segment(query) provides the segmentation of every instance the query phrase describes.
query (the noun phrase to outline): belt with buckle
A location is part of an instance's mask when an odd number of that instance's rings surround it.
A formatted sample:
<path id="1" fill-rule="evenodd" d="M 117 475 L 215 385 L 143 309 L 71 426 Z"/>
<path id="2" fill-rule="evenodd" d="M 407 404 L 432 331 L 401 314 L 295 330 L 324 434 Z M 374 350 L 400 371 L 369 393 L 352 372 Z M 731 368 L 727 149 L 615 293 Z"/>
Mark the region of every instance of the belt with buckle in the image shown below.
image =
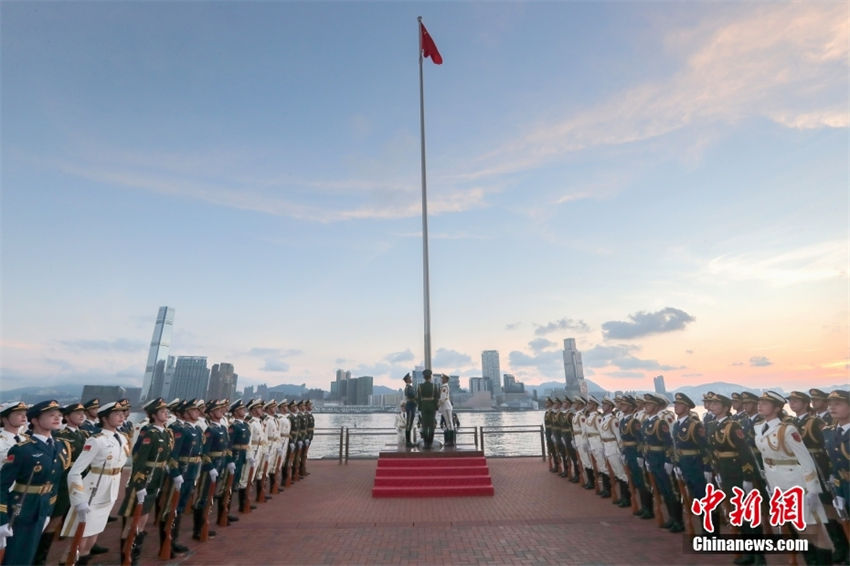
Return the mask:
<path id="1" fill-rule="evenodd" d="M 40 495 L 45 494 L 51 492 L 54 486 L 53 482 L 49 482 L 39 485 L 30 485 L 28 486 L 15 484 L 15 485 L 11 490 L 18 493 L 27 494 L 36 494 Z"/>

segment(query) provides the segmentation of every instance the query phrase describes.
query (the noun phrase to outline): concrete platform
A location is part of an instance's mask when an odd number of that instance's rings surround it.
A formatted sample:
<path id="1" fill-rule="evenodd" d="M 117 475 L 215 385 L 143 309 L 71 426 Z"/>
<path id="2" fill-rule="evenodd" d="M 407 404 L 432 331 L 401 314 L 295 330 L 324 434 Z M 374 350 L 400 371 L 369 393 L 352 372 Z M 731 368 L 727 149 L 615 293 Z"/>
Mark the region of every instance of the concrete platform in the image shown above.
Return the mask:
<path id="1" fill-rule="evenodd" d="M 228 528 L 216 528 L 219 536 L 203 544 L 190 540 L 191 526 L 185 524 L 183 541 L 190 547 L 190 554 L 165 562 L 157 560 L 156 531 L 149 525 L 149 540 L 142 557 L 143 565 L 247 565 L 270 564 L 317 565 L 552 565 L 575 564 L 614 565 L 639 564 L 706 564 L 731 565 L 733 556 L 684 554 L 683 537 L 658 528 L 654 521 L 640 520 L 598 496 L 547 471 L 546 463 L 537 458 L 488 458 L 488 463 L 496 492 L 495 496 L 427 499 L 381 499 L 370 496 L 378 460 L 357 460 L 341 466 L 335 461 L 309 461 L 310 476 L 298 482 Z M 100 543 L 117 551 L 97 557 L 90 564 L 115 564 L 117 559 L 118 527 L 111 522 Z M 48 565 L 55 565 L 65 541 L 55 544 Z M 788 564 L 786 554 L 768 558 L 772 564 Z"/>

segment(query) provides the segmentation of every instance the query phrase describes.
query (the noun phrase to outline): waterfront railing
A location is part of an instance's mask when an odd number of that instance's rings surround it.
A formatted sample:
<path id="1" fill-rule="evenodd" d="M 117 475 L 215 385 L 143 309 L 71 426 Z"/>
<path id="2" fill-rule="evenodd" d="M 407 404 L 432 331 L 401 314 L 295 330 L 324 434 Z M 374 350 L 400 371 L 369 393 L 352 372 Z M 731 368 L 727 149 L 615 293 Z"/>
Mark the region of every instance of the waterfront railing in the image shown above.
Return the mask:
<path id="1" fill-rule="evenodd" d="M 487 425 L 489 426 L 458 427 L 456 444 L 459 449 L 482 450 L 487 457 L 540 457 L 546 460 L 546 445 L 543 425 L 511 425 L 505 426 Z M 340 464 L 345 464 L 351 459 L 376 459 L 381 451 L 404 446 L 403 441 L 399 443 L 399 433 L 395 428 L 341 427 L 335 428 L 315 428 L 311 458 L 337 459 Z M 436 430 L 435 441 L 441 437 L 442 430 Z"/>

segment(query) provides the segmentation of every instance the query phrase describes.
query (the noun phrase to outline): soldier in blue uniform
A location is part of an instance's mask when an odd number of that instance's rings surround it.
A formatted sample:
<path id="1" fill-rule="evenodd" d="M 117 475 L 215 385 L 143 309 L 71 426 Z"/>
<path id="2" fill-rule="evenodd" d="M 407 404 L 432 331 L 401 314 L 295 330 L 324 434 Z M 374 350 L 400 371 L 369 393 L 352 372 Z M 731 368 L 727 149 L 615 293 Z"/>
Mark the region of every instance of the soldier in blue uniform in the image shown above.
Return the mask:
<path id="1" fill-rule="evenodd" d="M 646 393 L 644 397 L 647 416 L 642 425 L 642 434 L 644 445 L 644 458 L 649 472 L 654 478 L 658 493 L 666 505 L 668 512 L 668 519 L 663 526 L 671 532 L 676 533 L 684 531 L 682 506 L 680 501 L 675 497 L 670 476 L 672 469 L 672 438 L 669 425 L 665 419 L 659 415 L 659 411 L 667 406 L 668 402 L 665 398 L 653 393 Z"/>
<path id="2" fill-rule="evenodd" d="M 621 443 L 621 449 L 629 475 L 630 480 L 639 498 L 640 508 L 633 513 L 643 519 L 649 519 L 654 518 L 652 503 L 652 496 L 644 479 L 644 470 L 637 461 L 640 455 L 639 448 L 641 441 L 641 422 L 635 417 L 636 399 L 630 395 L 624 395 L 620 401 L 619 408 L 623 414 L 619 423 Z"/>
<path id="3" fill-rule="evenodd" d="M 54 439 L 65 442 L 72 464 L 79 456 L 89 435 L 79 427 L 85 419 L 85 414 L 83 404 L 77 402 L 62 407 L 61 412 L 63 416 L 63 427 L 53 432 Z M 56 531 L 60 529 L 64 518 L 70 508 L 70 500 L 67 479 L 68 469 L 59 482 L 59 490 L 56 504 L 51 515 L 51 519 L 42 536 L 32 564 L 37 565 L 45 564 L 48 553 L 56 536 Z M 96 555 L 102 553 L 103 547 L 97 547 Z"/>
<path id="4" fill-rule="evenodd" d="M 685 484 L 688 498 L 683 502 L 688 505 L 691 500 L 704 498 L 707 482 L 711 479 L 710 467 L 708 463 L 708 445 L 704 426 L 701 420 L 689 412 L 695 407 L 695 403 L 686 395 L 682 393 L 676 393 L 674 400 L 674 409 L 677 419 L 673 426 L 673 442 L 674 450 L 675 474 Z M 683 499 L 686 494 L 682 493 Z"/>
<path id="5" fill-rule="evenodd" d="M 222 424 L 222 419 L 227 406 L 227 400 L 211 400 L 206 403 L 206 408 L 208 416 L 208 425 L 204 433 L 201 474 L 195 501 L 193 532 L 192 538 L 200 541 L 202 528 L 205 519 L 210 520 L 209 517 L 204 517 L 210 487 L 212 482 L 216 482 L 225 469 L 229 453 L 229 439 L 227 430 Z M 209 529 L 208 535 L 212 538 L 216 533 Z"/>
<path id="6" fill-rule="evenodd" d="M 70 455 L 64 442 L 53 441 L 52 432 L 59 429 L 61 425 L 60 405 L 56 400 L 39 402 L 28 409 L 26 415 L 31 427 L 31 434 L 9 450 L 0 472 L 0 543 L 5 544 L 6 548 L 3 564 L 32 564 L 46 520 L 50 517 L 58 495 L 58 483 L 71 465 Z"/>
<path id="7" fill-rule="evenodd" d="M 230 405 L 229 410 L 233 418 L 228 429 L 230 444 L 231 458 L 235 465 L 233 486 L 238 492 L 239 509 L 244 509 L 247 504 L 247 486 L 241 487 L 240 482 L 247 466 L 247 455 L 251 442 L 251 433 L 250 426 L 244 420 L 247 410 L 245 403 L 240 399 Z"/>
<path id="8" fill-rule="evenodd" d="M 308 452 L 314 436 L 315 418 L 312 413 L 312 404 L 311 400 L 307 399 L 304 404 L 305 434 L 306 434 L 305 443 L 302 456 L 300 473 L 303 478 L 310 474 L 306 469 L 306 464 L 308 457 Z"/>
<path id="9" fill-rule="evenodd" d="M 404 376 L 403 380 L 405 384 L 404 391 L 405 402 L 404 407 L 406 418 L 405 437 L 406 447 L 410 448 L 415 446 L 412 440 L 412 434 L 417 406 L 416 399 L 416 392 L 412 384 L 412 378 L 409 372 Z"/>
<path id="10" fill-rule="evenodd" d="M 831 463 L 830 492 L 833 497 L 833 505 L 842 523 L 846 535 L 850 521 L 850 390 L 834 390 L 828 396 L 827 402 L 832 424 L 824 427 L 823 432 L 825 447 Z M 847 563 L 846 554 L 843 558 Z"/>
<path id="11" fill-rule="evenodd" d="M 194 400 L 182 402 L 177 409 L 180 426 L 179 452 L 177 456 L 177 464 L 183 480 L 180 490 L 180 494 L 172 534 L 172 550 L 176 553 L 182 553 L 187 551 L 188 547 L 179 543 L 179 534 L 182 518 L 186 508 L 195 490 L 195 484 L 200 473 L 201 465 L 201 456 L 203 448 L 203 433 L 198 423 L 203 405 L 202 401 Z M 175 428 L 175 445 L 178 445 Z"/>
<path id="12" fill-rule="evenodd" d="M 763 464 L 761 455 L 755 441 L 755 435 L 756 425 L 760 425 L 763 419 L 759 414 L 757 408 L 758 396 L 750 392 L 745 391 L 741 393 L 741 403 L 742 409 L 739 415 L 732 416 L 732 419 L 736 417 L 745 435 L 749 447 L 756 459 L 758 465 L 758 469 L 763 469 Z"/>

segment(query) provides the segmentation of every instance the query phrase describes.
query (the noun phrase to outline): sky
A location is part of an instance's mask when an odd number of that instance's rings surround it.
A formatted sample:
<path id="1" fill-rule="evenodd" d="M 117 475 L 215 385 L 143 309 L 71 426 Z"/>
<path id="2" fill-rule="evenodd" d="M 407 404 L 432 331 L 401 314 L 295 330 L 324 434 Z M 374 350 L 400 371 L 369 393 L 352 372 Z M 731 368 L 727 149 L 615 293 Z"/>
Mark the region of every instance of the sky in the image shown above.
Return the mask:
<path id="1" fill-rule="evenodd" d="M 417 17 L 421 15 L 445 62 L 424 61 L 432 347 L 435 372 L 481 376 L 481 351 L 499 350 L 502 370 L 529 384 L 563 380 L 562 340 L 576 338 L 588 378 L 607 389 L 650 389 L 652 376 L 664 374 L 668 389 L 721 380 L 757 387 L 795 388 L 850 383 L 850 296 L 848 292 L 850 8 L 846 2 L 441 2 L 7 2 L 0 3 L 2 210 L 0 214 L 0 372 L 3 390 L 31 384 L 94 383 L 140 386 L 157 310 L 165 304 L 176 309 L 172 353 L 234 364 L 242 385 L 292 383 L 328 389 L 338 367 L 397 389 L 403 374 L 424 361 L 418 37 Z"/>

